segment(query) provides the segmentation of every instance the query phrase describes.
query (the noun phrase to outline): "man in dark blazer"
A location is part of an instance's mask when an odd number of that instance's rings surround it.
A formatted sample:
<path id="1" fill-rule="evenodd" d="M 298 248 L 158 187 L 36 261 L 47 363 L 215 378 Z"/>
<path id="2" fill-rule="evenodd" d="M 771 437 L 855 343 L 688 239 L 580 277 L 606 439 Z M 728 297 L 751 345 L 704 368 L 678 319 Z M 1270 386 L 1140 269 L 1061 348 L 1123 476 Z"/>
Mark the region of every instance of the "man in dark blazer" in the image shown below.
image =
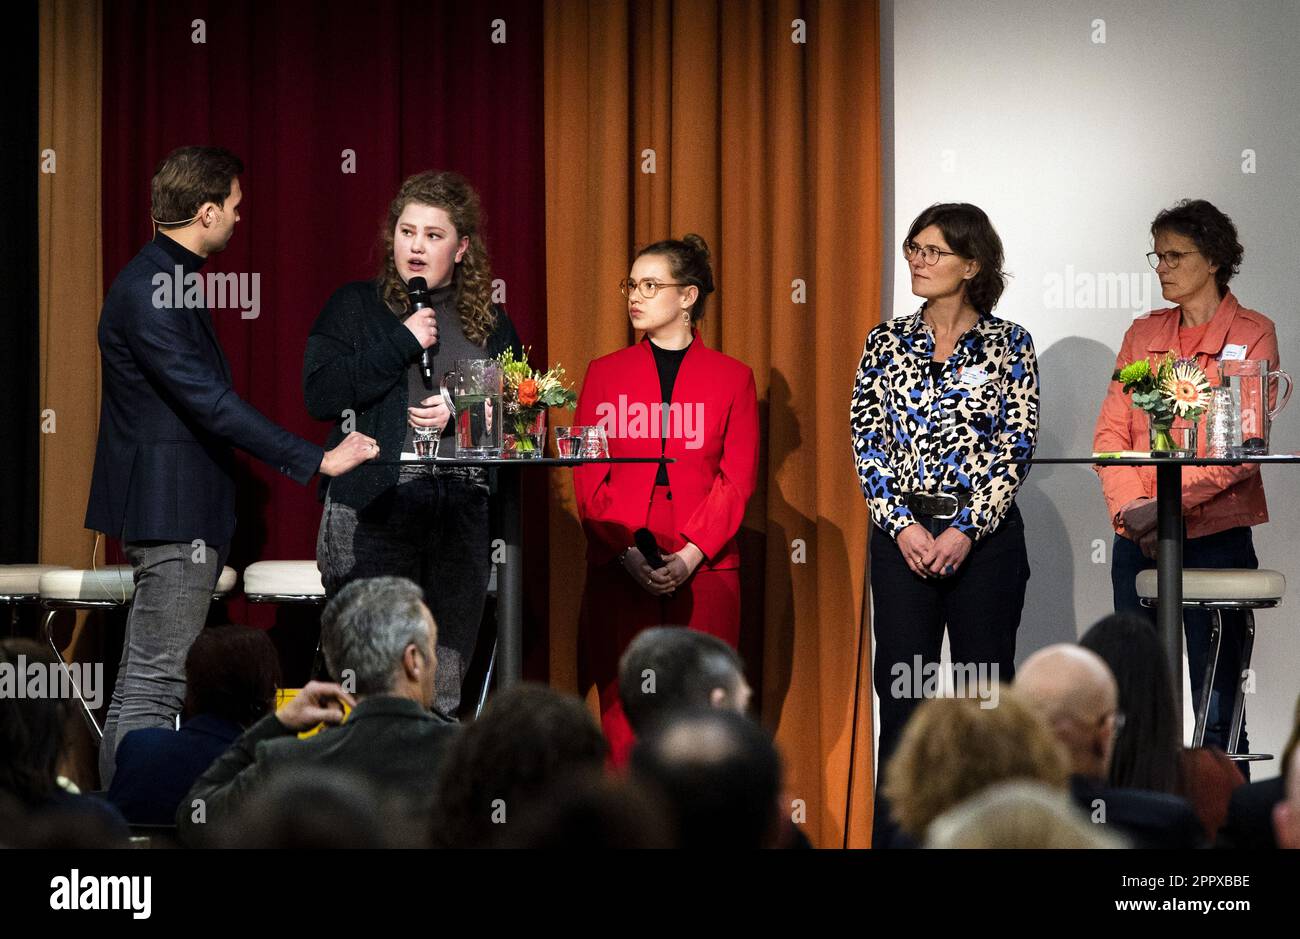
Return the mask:
<path id="1" fill-rule="evenodd" d="M 101 785 L 110 785 L 117 741 L 132 729 L 171 725 L 184 697 L 183 661 L 190 644 L 201 628 L 235 528 L 234 447 L 241 448 L 304 485 L 318 473 L 337 476 L 379 453 L 374 439 L 354 433 L 329 452 L 279 427 L 238 396 L 203 297 L 200 269 L 210 254 L 224 250 L 239 219 L 241 161 L 224 148 L 186 146 L 164 158 L 152 180 L 152 214 L 161 231 L 122 270 L 107 293 L 98 326 L 102 379 L 102 403 L 86 527 L 120 539 L 134 570 L 135 588 L 117 681 L 110 704 L 100 755 Z"/>
<path id="2" fill-rule="evenodd" d="M 1136 847 L 1185 849 L 1203 847 L 1203 829 L 1188 801 L 1176 796 L 1145 790 L 1107 786 L 1115 738 L 1121 717 L 1118 710 L 1118 684 L 1104 660 L 1088 649 L 1072 644 L 1056 644 L 1033 653 L 1016 672 L 1015 687 L 1042 716 L 1066 752 L 1070 765 L 1070 787 L 1073 800 L 1089 819 L 1121 833 Z"/>
<path id="3" fill-rule="evenodd" d="M 405 578 L 383 577 L 353 580 L 332 599 L 323 614 L 321 640 L 327 667 L 337 683 L 311 682 L 294 698 L 253 725 L 200 777 L 176 811 L 179 838 L 188 845 L 212 844 L 246 801 L 274 775 L 288 768 L 350 771 L 370 781 L 384 801 L 413 820 L 428 821 L 437 776 L 459 727 L 434 712 L 436 657 L 436 627 L 419 587 Z M 322 723 L 330 726 L 302 740 L 298 734 Z M 344 704 L 352 710 L 344 721 Z"/>

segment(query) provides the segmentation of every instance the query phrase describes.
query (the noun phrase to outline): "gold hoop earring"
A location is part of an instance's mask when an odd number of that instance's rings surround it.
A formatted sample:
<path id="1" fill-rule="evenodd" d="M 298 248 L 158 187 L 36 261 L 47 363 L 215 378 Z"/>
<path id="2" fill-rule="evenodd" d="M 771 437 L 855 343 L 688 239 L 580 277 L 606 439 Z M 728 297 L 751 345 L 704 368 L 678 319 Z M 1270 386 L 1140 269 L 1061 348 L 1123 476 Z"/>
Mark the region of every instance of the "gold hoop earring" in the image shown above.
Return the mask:
<path id="1" fill-rule="evenodd" d="M 689 311 L 683 310 L 683 322 L 685 326 L 690 326 L 691 322 L 690 315 Z"/>

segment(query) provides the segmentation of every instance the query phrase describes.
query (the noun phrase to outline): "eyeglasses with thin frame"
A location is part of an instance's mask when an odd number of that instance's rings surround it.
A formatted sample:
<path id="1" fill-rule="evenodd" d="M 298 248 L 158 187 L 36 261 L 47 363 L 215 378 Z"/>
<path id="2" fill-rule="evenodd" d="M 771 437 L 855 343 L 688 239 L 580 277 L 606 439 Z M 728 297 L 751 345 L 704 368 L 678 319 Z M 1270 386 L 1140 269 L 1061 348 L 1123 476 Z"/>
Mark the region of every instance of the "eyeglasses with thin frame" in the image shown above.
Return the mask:
<path id="1" fill-rule="evenodd" d="M 683 283 L 661 282 L 647 278 L 637 282 L 630 279 L 619 281 L 619 289 L 622 296 L 630 299 L 633 292 L 639 293 L 641 297 L 648 300 L 653 299 L 661 288 L 673 286 L 680 287 L 688 285 Z"/>
<path id="2" fill-rule="evenodd" d="M 944 256 L 957 256 L 956 252 L 942 250 L 932 245 L 921 246 L 911 241 L 905 241 L 902 247 L 903 256 L 910 262 L 920 253 L 926 266 L 934 266 Z"/>
<path id="3" fill-rule="evenodd" d="M 1169 270 L 1177 269 L 1183 257 L 1192 254 L 1201 254 L 1198 250 L 1184 252 L 1176 251 L 1167 251 L 1163 253 L 1149 252 L 1146 256 L 1150 266 L 1154 269 L 1158 268 L 1159 263 L 1163 261 Z"/>

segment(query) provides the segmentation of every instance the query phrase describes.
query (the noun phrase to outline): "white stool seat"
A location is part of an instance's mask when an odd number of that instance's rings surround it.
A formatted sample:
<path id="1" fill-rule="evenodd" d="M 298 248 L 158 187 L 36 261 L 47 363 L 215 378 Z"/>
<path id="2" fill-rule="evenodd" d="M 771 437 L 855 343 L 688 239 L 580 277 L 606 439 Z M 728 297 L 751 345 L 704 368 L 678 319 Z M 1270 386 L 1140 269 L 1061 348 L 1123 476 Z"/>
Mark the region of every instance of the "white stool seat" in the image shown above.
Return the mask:
<path id="1" fill-rule="evenodd" d="M 39 592 L 42 599 L 70 602 L 85 601 L 110 602 L 124 604 L 130 602 L 134 589 L 133 572 L 130 565 L 112 565 L 94 570 L 82 569 L 67 569 L 50 571 L 42 574 L 39 580 Z"/>
<path id="2" fill-rule="evenodd" d="M 317 566 L 315 561 L 259 561 L 248 566 L 243 574 L 245 595 L 250 597 L 318 597 L 324 600 L 325 592 Z"/>
<path id="3" fill-rule="evenodd" d="M 1219 601 L 1224 602 L 1240 601 L 1247 602 L 1278 601 L 1285 595 L 1286 585 L 1284 574 L 1271 570 L 1227 569 L 1185 569 L 1182 574 L 1183 603 Z M 1141 599 L 1158 599 L 1157 570 L 1151 569 L 1139 573 L 1136 581 L 1137 593 Z"/>
<path id="4" fill-rule="evenodd" d="M 40 591 L 40 578 L 45 572 L 68 569 L 63 565 L 23 564 L 0 564 L 0 596 L 37 596 Z"/>

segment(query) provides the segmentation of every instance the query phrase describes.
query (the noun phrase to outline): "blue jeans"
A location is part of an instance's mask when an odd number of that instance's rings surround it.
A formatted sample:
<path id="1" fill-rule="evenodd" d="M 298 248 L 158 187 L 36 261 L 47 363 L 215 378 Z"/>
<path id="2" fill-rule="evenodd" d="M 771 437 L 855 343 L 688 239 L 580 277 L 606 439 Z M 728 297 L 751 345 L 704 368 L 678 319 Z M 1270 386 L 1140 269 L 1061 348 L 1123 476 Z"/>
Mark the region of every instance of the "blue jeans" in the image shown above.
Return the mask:
<path id="1" fill-rule="evenodd" d="M 1225 611 L 1222 617 L 1221 649 L 1207 717 L 1205 745 L 1212 744 L 1226 750 L 1232 713 L 1240 685 L 1245 618 L 1241 613 Z M 1259 568 L 1250 528 L 1242 526 L 1197 538 L 1183 538 L 1184 568 Z M 1154 568 L 1157 562 L 1145 557 L 1135 541 L 1116 535 L 1111 572 L 1116 612 L 1139 612 L 1155 622 L 1155 609 L 1140 606 L 1135 582 L 1138 571 Z M 1199 702 L 1205 671 L 1209 665 L 1211 613 L 1185 608 L 1183 618 L 1192 693 Z M 1238 750 L 1249 753 L 1243 710 L 1243 725 Z M 1248 776 L 1249 763 L 1238 763 L 1239 768 Z M 1180 687 L 1180 676 L 1172 676 L 1175 688 Z"/>

